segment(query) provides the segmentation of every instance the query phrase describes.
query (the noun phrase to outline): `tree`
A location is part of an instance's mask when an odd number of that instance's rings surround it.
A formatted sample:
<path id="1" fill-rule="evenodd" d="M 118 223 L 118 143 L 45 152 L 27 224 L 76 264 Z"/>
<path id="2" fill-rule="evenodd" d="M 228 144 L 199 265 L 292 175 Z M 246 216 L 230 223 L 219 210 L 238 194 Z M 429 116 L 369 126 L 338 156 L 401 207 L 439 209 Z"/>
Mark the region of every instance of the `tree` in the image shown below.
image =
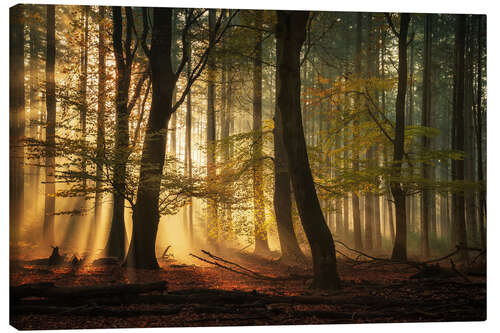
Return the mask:
<path id="1" fill-rule="evenodd" d="M 124 217 L 126 165 L 129 154 L 129 117 L 131 108 L 128 107 L 128 98 L 130 85 L 132 64 L 138 44 L 138 40 L 132 49 L 132 36 L 134 23 L 133 19 L 132 10 L 129 6 L 125 8 L 126 16 L 126 32 L 125 43 L 122 42 L 122 7 L 112 7 L 113 19 L 113 50 L 115 58 L 117 77 L 115 99 L 116 115 L 113 175 L 114 188 L 113 197 L 113 210 L 111 226 L 105 250 L 108 256 L 112 256 L 123 259 L 125 254 L 125 245 L 126 235 Z"/>
<path id="2" fill-rule="evenodd" d="M 353 141 L 354 145 L 352 155 L 353 162 L 352 163 L 353 172 L 359 172 L 359 116 L 361 104 L 360 103 L 360 98 L 358 95 L 355 100 L 355 111 L 356 113 L 353 117 Z M 361 250 L 363 249 L 361 230 L 361 222 L 359 200 L 358 193 L 352 192 L 353 225 L 354 233 L 354 245 L 356 249 Z M 362 34 L 362 13 L 357 13 L 356 38 L 355 73 L 358 79 L 361 77 L 361 56 Z"/>
<path id="3" fill-rule="evenodd" d="M 89 236 L 88 247 L 92 248 L 94 244 L 94 238 L 95 230 L 97 230 L 97 222 L 101 218 L 102 204 L 102 195 L 101 191 L 102 185 L 101 179 L 103 175 L 103 164 L 102 162 L 105 157 L 105 103 L 106 97 L 105 93 L 106 83 L 106 66 L 105 61 L 106 57 L 105 38 L 105 27 L 104 23 L 105 15 L 105 6 L 99 6 L 98 21 L 99 19 L 98 46 L 98 84 L 97 119 L 97 147 L 96 157 L 97 161 L 96 166 L 96 182 L 94 212 L 94 218 Z"/>
<path id="4" fill-rule="evenodd" d="M 478 181 L 482 183 L 484 182 L 483 167 L 483 137 L 482 128 L 483 124 L 482 105 L 482 82 L 483 78 L 482 74 L 482 70 L 483 30 L 483 21 L 481 16 L 478 16 L 478 27 L 477 38 L 478 42 L 477 49 L 477 92 L 476 115 L 476 134 L 477 156 L 477 163 Z M 486 190 L 481 190 L 479 194 L 479 217 L 480 229 L 481 247 L 486 248 L 485 222 L 486 212 Z"/>
<path id="5" fill-rule="evenodd" d="M 255 253 L 264 253 L 269 252 L 269 247 L 267 237 L 267 231 L 265 225 L 265 211 L 263 187 L 263 168 L 262 149 L 263 145 L 262 138 L 262 31 L 263 11 L 254 10 L 255 18 L 254 47 L 253 70 L 253 139 L 254 141 L 253 146 L 255 162 L 253 168 L 253 197 L 254 211 Z"/>
<path id="6" fill-rule="evenodd" d="M 283 130 L 282 139 L 286 138 L 287 142 L 286 149 L 289 165 L 289 169 L 296 201 L 303 227 L 310 245 L 313 259 L 314 287 L 325 289 L 340 289 L 340 280 L 337 272 L 335 247 L 332 236 L 325 221 L 316 192 L 309 163 L 301 117 L 300 96 L 300 52 L 304 39 L 309 12 L 289 11 L 277 11 L 278 21 L 276 28 L 276 38 L 281 50 L 287 50 L 286 54 L 281 51 L 277 63 L 278 85 L 277 83 L 278 104 Z"/>
<path id="7" fill-rule="evenodd" d="M 458 151 L 464 151 L 464 130 L 465 126 L 464 119 L 464 90 L 465 76 L 464 74 L 466 26 L 466 15 L 457 15 L 456 20 L 455 45 L 455 61 L 454 92 L 453 115 L 452 148 Z M 457 234 L 454 239 L 456 239 L 456 244 L 467 248 L 467 240 L 465 220 L 465 213 L 464 190 L 461 188 L 457 188 L 452 195 L 453 217 L 453 232 Z M 455 181 L 464 181 L 464 159 L 454 159 L 452 162 L 452 179 Z M 462 259 L 466 260 L 467 256 L 466 252 L 462 250 Z"/>
<path id="8" fill-rule="evenodd" d="M 398 33 L 396 30 L 388 13 L 387 18 L 393 32 L 398 38 L 398 85 L 396 101 L 396 118 L 393 159 L 391 180 L 390 186 L 394 200 L 396 212 L 396 233 L 392 255 L 393 260 L 407 261 L 407 236 L 406 213 L 406 195 L 401 181 L 402 171 L 402 165 L 404 156 L 405 114 L 405 99 L 407 84 L 407 40 L 408 28 L 410 20 L 410 14 L 404 13 L 400 15 L 400 28 Z"/>
<path id="9" fill-rule="evenodd" d="M 291 187 L 291 183 L 286 150 L 283 140 L 283 134 L 281 114 L 278 104 L 278 95 L 276 93 L 274 125 L 273 133 L 274 141 L 274 193 L 273 200 L 281 251 L 281 259 L 284 261 L 293 261 L 304 260 L 305 257 L 300 248 L 297 239 L 294 229 L 292 215 Z M 281 43 L 276 43 L 276 59 L 279 59 L 282 52 L 281 47 Z M 279 77 L 276 73 L 276 87 L 278 87 L 279 81 Z"/>
<path id="10" fill-rule="evenodd" d="M 87 114 L 88 110 L 87 99 L 88 58 L 89 34 L 89 6 L 82 6 L 81 11 L 81 22 L 83 27 L 79 42 L 80 42 L 80 65 L 79 80 L 78 95 L 79 123 L 80 139 L 85 150 L 86 140 L 87 142 Z M 82 222 L 79 215 L 72 215 L 63 241 L 62 246 L 66 247 L 70 244 L 74 244 L 78 233 L 81 232 Z M 76 209 L 81 212 L 85 212 L 86 200 L 85 195 L 78 197 L 76 205 Z M 86 173 L 87 165 L 87 158 L 82 155 L 80 168 L 83 175 Z M 87 193 L 87 181 L 86 177 L 83 177 L 82 182 L 82 192 Z"/>
<path id="11" fill-rule="evenodd" d="M 432 14 L 426 14 L 424 20 L 424 56 L 423 81 L 422 116 L 422 126 L 429 127 L 431 126 L 431 72 L 432 50 Z M 429 226 L 433 217 L 432 214 L 431 205 L 433 201 L 433 194 L 432 190 L 424 187 L 422 195 L 421 231 L 422 233 L 422 251 L 423 255 L 428 257 L 430 255 L 429 236 Z M 423 168 L 423 177 L 426 179 L 431 179 L 432 175 L 432 167 L 430 163 L 424 163 Z M 424 135 L 422 139 L 422 149 L 428 152 L 431 148 L 430 138 Z"/>
<path id="12" fill-rule="evenodd" d="M 45 69 L 46 79 L 46 105 L 47 115 L 46 142 L 45 195 L 45 210 L 43 231 L 45 242 L 50 245 L 54 244 L 55 200 L 55 146 L 56 108 L 55 64 L 56 49 L 55 30 L 55 5 L 47 5 L 46 57 L 46 65 Z"/>
<path id="13" fill-rule="evenodd" d="M 24 145 L 23 141 L 25 134 L 25 99 L 24 76 L 25 72 L 24 67 L 24 5 L 17 5 L 9 9 L 10 19 L 9 50 L 9 68 L 10 72 L 9 87 L 10 119 L 10 160 L 9 171 L 10 183 L 9 187 L 10 203 L 10 217 L 9 221 L 10 229 L 10 240 L 14 245 L 18 240 L 18 233 L 20 229 L 19 225 L 23 222 L 24 215 Z"/>
<path id="14" fill-rule="evenodd" d="M 222 36 L 227 27 L 228 23 L 221 29 L 223 15 L 220 15 L 214 26 L 214 39 L 202 54 L 192 72 L 187 75 L 186 85 L 175 104 L 172 103 L 174 88 L 188 60 L 188 34 L 190 28 L 203 13 L 197 15 L 193 9 L 189 9 L 185 24 L 182 33 L 182 58 L 175 72 L 172 66 L 172 8 L 154 8 L 151 47 L 147 47 L 146 43 L 142 43 L 144 51 L 148 57 L 151 71 L 152 102 L 146 129 L 140 163 L 139 180 L 136 202 L 133 206 L 133 228 L 130 246 L 124 264 L 124 266 L 147 269 L 157 269 L 159 266 L 156 258 L 155 249 L 160 213 L 160 194 L 162 186 L 163 167 L 165 162 L 167 130 L 170 117 L 184 101 L 192 85 L 201 74 L 207 62 L 209 53 Z M 191 196 L 185 189 L 180 189 L 174 196 L 184 195 Z M 146 9 L 143 9 L 143 17 L 147 17 Z"/>
<path id="15" fill-rule="evenodd" d="M 217 170 L 216 169 L 216 127 L 215 104 L 216 93 L 215 89 L 216 73 L 216 63 L 215 54 L 211 53 L 208 57 L 207 76 L 207 132 L 206 142 L 207 146 L 207 180 L 212 184 L 215 182 Z M 217 242 L 219 235 L 219 226 L 217 212 L 217 205 L 216 201 L 212 199 L 208 199 L 207 204 L 207 228 L 209 242 L 213 243 Z M 215 42 L 215 25 L 216 9 L 209 9 L 209 47 L 213 47 Z"/>
<path id="16" fill-rule="evenodd" d="M 185 170 L 186 176 L 190 179 L 192 179 L 192 105 L 191 92 L 189 91 L 187 95 L 186 102 L 185 139 Z M 194 237 L 193 222 L 193 202 L 191 197 L 188 206 L 188 217 L 186 223 L 186 229 L 188 229 L 189 239 L 192 243 Z M 186 44 L 188 47 L 187 54 L 187 58 L 186 73 L 188 76 L 192 69 L 192 59 L 190 41 L 188 40 Z M 189 17 L 186 15 L 186 19 Z"/>

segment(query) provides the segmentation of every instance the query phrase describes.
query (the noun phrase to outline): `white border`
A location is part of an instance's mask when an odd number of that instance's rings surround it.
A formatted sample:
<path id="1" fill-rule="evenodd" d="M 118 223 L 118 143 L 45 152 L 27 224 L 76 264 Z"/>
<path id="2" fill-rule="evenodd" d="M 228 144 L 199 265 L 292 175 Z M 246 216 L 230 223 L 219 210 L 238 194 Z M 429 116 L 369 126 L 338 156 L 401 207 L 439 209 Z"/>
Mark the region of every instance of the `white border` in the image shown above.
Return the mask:
<path id="1" fill-rule="evenodd" d="M 33 0 L 25 3 L 51 3 L 72 5 L 74 4 L 152 6 L 195 7 L 280 9 L 344 11 L 371 11 L 453 13 L 487 14 L 488 54 L 488 114 L 487 118 L 488 144 L 487 156 L 488 160 L 488 180 L 488 249 L 489 253 L 488 282 L 488 319 L 486 323 L 429 323 L 407 324 L 347 325 L 287 326 L 249 327 L 222 327 L 202 328 L 204 332 L 215 333 L 221 330 L 253 333 L 256 329 L 268 332 L 276 330 L 289 333 L 301 332 L 306 329 L 321 332 L 333 331 L 383 333 L 420 332 L 424 330 L 451 330 L 455 333 L 481 331 L 498 331 L 499 315 L 496 316 L 499 297 L 498 276 L 498 242 L 495 238 L 500 237 L 497 204 L 495 199 L 498 197 L 499 179 L 495 168 L 500 156 L 497 152 L 499 141 L 500 112 L 498 100 L 499 56 L 497 39 L 499 30 L 500 16 L 494 1 L 482 0 L 469 1 L 435 0 L 419 0 L 415 1 L 385 0 L 374 1 L 360 0 L 338 1 L 308 0 L 297 3 L 281 0 L 254 0 L 250 2 L 239 0 L 186 0 L 164 1 L 144 0 L 140 2 L 128 0 L 113 0 L 91 1 L 74 0 L 44 1 Z M 8 8 L 20 2 L 9 1 L 3 2 L 1 14 L 1 31 L 4 48 L 0 53 L 2 74 L 0 91 L 1 95 L 0 122 L 1 161 L 0 165 L 1 185 L 1 242 L 0 285 L 1 291 L 1 329 L 14 330 L 8 323 L 8 288 L 9 282 L 8 267 L 8 208 L 9 197 L 8 190 L 8 160 L 9 156 L 8 145 L 9 140 L 8 133 L 8 85 L 8 41 L 9 21 Z M 181 332 L 180 328 L 170 328 L 169 331 Z M 183 328 L 182 332 L 192 331 L 192 328 Z M 110 332 L 106 330 L 92 330 L 99 332 Z M 161 329 L 147 329 L 156 331 Z"/>

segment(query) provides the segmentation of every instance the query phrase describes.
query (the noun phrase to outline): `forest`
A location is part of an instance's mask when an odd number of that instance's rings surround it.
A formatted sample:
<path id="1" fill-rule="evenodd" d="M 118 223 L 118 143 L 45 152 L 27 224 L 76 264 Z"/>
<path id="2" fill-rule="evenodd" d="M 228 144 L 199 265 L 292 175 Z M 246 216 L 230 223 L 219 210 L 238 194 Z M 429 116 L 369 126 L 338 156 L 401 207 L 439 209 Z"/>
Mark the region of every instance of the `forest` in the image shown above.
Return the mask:
<path id="1" fill-rule="evenodd" d="M 9 149 L 10 324 L 19 329 L 33 329 L 353 323 L 486 320 L 486 77 L 486 15 L 127 7 L 27 4 L 10 7 L 9 58 Z"/>

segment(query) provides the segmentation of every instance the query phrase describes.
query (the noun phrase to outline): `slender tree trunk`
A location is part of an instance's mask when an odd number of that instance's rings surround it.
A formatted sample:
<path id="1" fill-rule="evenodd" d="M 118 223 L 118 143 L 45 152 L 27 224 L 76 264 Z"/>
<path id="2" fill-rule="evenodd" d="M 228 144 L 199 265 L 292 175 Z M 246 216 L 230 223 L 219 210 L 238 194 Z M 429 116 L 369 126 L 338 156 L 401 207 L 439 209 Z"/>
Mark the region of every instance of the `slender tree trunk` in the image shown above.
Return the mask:
<path id="1" fill-rule="evenodd" d="M 281 44 L 280 49 L 288 52 L 281 52 L 278 62 L 279 85 L 277 89 L 278 93 L 278 106 L 282 117 L 283 133 L 282 139 L 287 138 L 286 148 L 289 165 L 289 169 L 296 201 L 302 224 L 310 245 L 313 259 L 314 287 L 325 289 L 340 289 L 340 281 L 337 271 L 335 246 L 322 212 L 316 192 L 309 163 L 300 110 L 300 51 L 305 38 L 306 25 L 309 12 L 297 12 L 277 11 L 278 21 L 276 29 L 277 43 Z"/>
<path id="2" fill-rule="evenodd" d="M 475 157 L 473 110 L 474 106 L 473 69 L 473 64 L 472 57 L 476 43 L 472 43 L 472 34 L 471 21 L 466 26 L 466 40 L 464 90 L 465 95 L 464 98 L 464 134 L 466 138 L 472 138 L 468 140 L 464 140 L 464 177 L 467 182 L 475 182 L 475 165 L 474 161 Z M 465 192 L 465 205 L 467 234 L 474 245 L 478 237 L 478 227 L 476 209 L 475 194 L 473 190 L 467 189 Z"/>
<path id="3" fill-rule="evenodd" d="M 24 55 L 24 5 L 17 5 L 10 8 L 9 61 L 10 77 L 9 81 L 10 125 L 10 159 L 9 172 L 10 182 L 9 186 L 10 204 L 10 216 L 9 220 L 10 230 L 10 238 L 11 244 L 16 244 L 19 240 L 20 225 L 22 224 L 24 217 L 24 152 L 25 120 Z"/>
<path id="4" fill-rule="evenodd" d="M 170 147 L 169 152 L 172 158 L 176 158 L 177 156 L 177 139 L 176 141 L 177 133 L 177 114 L 173 113 L 171 117 L 170 124 Z M 174 89 L 172 101 L 174 105 L 176 101 L 176 94 L 177 90 L 175 86 Z"/>
<path id="5" fill-rule="evenodd" d="M 223 159 L 226 170 L 229 172 L 231 155 L 231 148 L 232 144 L 229 138 L 230 134 L 232 117 L 231 113 L 232 105 L 232 90 L 231 57 L 227 57 L 224 60 L 222 77 L 223 85 L 222 94 L 223 92 L 222 101 L 222 107 L 221 132 L 221 137 L 224 142 Z M 229 239 L 233 239 L 235 235 L 234 234 L 232 218 L 232 207 L 231 203 L 224 203 L 224 226 L 226 235 Z M 228 10 L 228 14 L 230 14 Z"/>
<path id="6" fill-rule="evenodd" d="M 478 42 L 477 51 L 478 52 L 477 59 L 477 100 L 476 123 L 477 166 L 478 177 L 478 181 L 484 185 L 483 160 L 483 135 L 482 130 L 483 126 L 482 113 L 482 68 L 483 27 L 483 21 L 482 16 L 478 16 L 478 34 L 477 38 Z M 479 215 L 481 246 L 486 249 L 486 185 L 483 189 L 479 191 Z"/>
<path id="7" fill-rule="evenodd" d="M 192 105 L 191 92 L 189 91 L 186 98 L 186 111 L 185 152 L 185 171 L 189 179 L 193 178 L 192 177 Z M 187 214 L 188 214 L 187 225 L 189 237 L 190 242 L 193 243 L 194 232 L 193 227 L 193 200 L 194 199 L 190 198 L 188 203 Z M 189 47 L 186 71 L 188 76 L 192 69 L 191 51 L 190 42 L 188 42 Z"/>
<path id="8" fill-rule="evenodd" d="M 56 109 L 55 82 L 54 76 L 55 74 L 55 5 L 47 5 L 47 32 L 46 76 L 46 104 L 47 116 L 46 139 L 46 148 L 45 189 L 45 203 L 44 230 L 44 238 L 47 244 L 52 245 L 55 241 L 54 237 L 55 189 L 55 141 Z"/>
<path id="9" fill-rule="evenodd" d="M 254 31 L 254 50 L 253 73 L 253 151 L 253 157 L 255 161 L 253 168 L 253 197 L 254 215 L 255 253 L 265 253 L 269 252 L 269 248 L 267 238 L 267 231 L 265 225 L 265 211 L 263 185 L 263 171 L 262 148 L 263 144 L 262 139 L 262 32 L 259 30 Z M 255 12 L 255 28 L 262 29 L 263 11 L 256 10 Z"/>
<path id="10" fill-rule="evenodd" d="M 403 13 L 401 16 L 400 30 L 398 34 L 398 57 L 399 61 L 398 70 L 398 88 L 396 102 L 396 122 L 393 159 L 393 173 L 390 186 L 394 198 L 396 211 L 396 233 L 392 256 L 393 260 L 407 261 L 407 233 L 406 210 L 406 195 L 400 179 L 401 175 L 401 170 L 404 154 L 405 111 L 405 100 L 407 81 L 407 35 L 410 18 L 409 14 Z"/>
<path id="11" fill-rule="evenodd" d="M 99 12 L 98 16 L 99 20 L 98 45 L 98 74 L 97 129 L 97 147 L 96 180 L 96 190 L 94 208 L 94 218 L 92 223 L 90 236 L 89 238 L 88 247 L 92 249 L 94 247 L 95 235 L 100 217 L 101 219 L 102 205 L 101 201 L 102 199 L 102 183 L 100 180 L 103 176 L 103 163 L 105 156 L 105 118 L 106 86 L 106 68 L 105 59 L 106 55 L 105 38 L 105 26 L 104 22 L 105 14 L 105 6 L 99 6 Z"/>
<path id="12" fill-rule="evenodd" d="M 208 182 L 212 184 L 216 178 L 216 127 L 215 104 L 216 93 L 215 89 L 216 73 L 216 63 L 215 54 L 209 54 L 209 59 L 207 65 L 208 86 L 207 101 L 208 108 L 207 111 L 207 173 Z M 214 243 L 218 243 L 219 233 L 219 226 L 217 212 L 217 202 L 213 199 L 207 199 L 207 229 L 209 242 Z M 215 9 L 209 9 L 209 42 L 211 46 L 215 41 Z"/>
<path id="13" fill-rule="evenodd" d="M 459 151 L 464 151 L 464 83 L 465 79 L 464 74 L 464 65 L 466 29 L 466 15 L 458 15 L 456 19 L 455 52 L 455 67 L 454 88 L 455 94 L 454 98 L 452 148 Z M 456 189 L 452 196 L 453 218 L 454 232 L 456 232 L 456 240 L 454 245 L 467 246 L 467 241 L 465 221 L 464 189 Z M 452 179 L 455 181 L 464 181 L 464 160 L 452 160 Z M 467 261 L 467 254 L 464 250 L 462 253 L 462 259 Z"/>
<path id="14" fill-rule="evenodd" d="M 155 269 L 159 267 L 156 257 L 155 247 L 159 221 L 159 198 L 162 172 L 165 160 L 166 141 L 168 125 L 172 112 L 172 105 L 173 93 L 176 81 L 175 75 L 172 71 L 171 52 L 172 26 L 172 8 L 153 8 L 153 23 L 150 62 L 152 90 L 152 103 L 144 141 L 136 203 L 133 212 L 133 230 L 130 245 L 124 266 L 147 269 Z"/>
<path id="15" fill-rule="evenodd" d="M 79 85 L 79 90 L 78 103 L 80 132 L 79 136 L 82 146 L 82 154 L 81 159 L 80 172 L 85 175 L 86 171 L 87 160 L 85 156 L 87 152 L 86 148 L 87 106 L 87 82 L 88 48 L 88 14 L 89 6 L 81 6 L 81 17 L 82 31 L 80 37 L 80 62 Z M 82 221 L 81 215 L 85 212 L 86 204 L 85 195 L 76 198 L 75 209 L 81 213 L 77 214 L 71 216 L 61 245 L 66 248 L 76 248 L 82 232 Z M 81 180 L 82 192 L 86 193 L 87 181 L 86 176 L 83 176 Z"/>
<path id="16" fill-rule="evenodd" d="M 423 85 L 422 126 L 427 127 L 431 127 L 431 77 L 432 45 L 432 14 L 426 14 L 424 20 L 424 57 L 423 80 Z M 428 188 L 424 188 L 422 195 L 421 229 L 422 235 L 422 254 L 426 257 L 430 257 L 429 232 L 429 227 L 432 216 L 431 206 L 432 202 L 432 191 Z M 423 169 L 423 175 L 424 179 L 432 180 L 432 165 L 424 162 Z M 431 150 L 431 144 L 429 136 L 424 136 L 422 140 L 422 148 L 425 152 Z"/>
<path id="17" fill-rule="evenodd" d="M 361 222 L 359 197 L 357 192 L 352 192 L 352 199 L 353 220 L 354 238 L 354 247 L 359 250 L 363 249 L 361 230 Z M 359 114 L 360 104 L 359 95 L 355 99 L 355 113 L 353 123 L 353 150 L 352 154 L 353 164 L 353 172 L 359 172 Z M 355 70 L 357 78 L 359 79 L 361 75 L 361 50 L 362 28 L 362 13 L 357 13 L 356 44 L 356 51 Z"/>
<path id="18" fill-rule="evenodd" d="M 39 43 L 35 27 L 33 23 L 29 28 L 29 40 L 30 38 L 29 47 L 29 120 L 29 137 L 35 140 L 37 139 L 38 125 L 33 123 L 38 121 L 39 103 L 38 88 L 40 84 L 38 76 L 38 51 Z M 29 179 L 28 183 L 34 194 L 31 199 L 33 203 L 34 209 L 38 208 L 39 178 L 39 161 L 35 161 L 33 166 L 29 166 Z"/>

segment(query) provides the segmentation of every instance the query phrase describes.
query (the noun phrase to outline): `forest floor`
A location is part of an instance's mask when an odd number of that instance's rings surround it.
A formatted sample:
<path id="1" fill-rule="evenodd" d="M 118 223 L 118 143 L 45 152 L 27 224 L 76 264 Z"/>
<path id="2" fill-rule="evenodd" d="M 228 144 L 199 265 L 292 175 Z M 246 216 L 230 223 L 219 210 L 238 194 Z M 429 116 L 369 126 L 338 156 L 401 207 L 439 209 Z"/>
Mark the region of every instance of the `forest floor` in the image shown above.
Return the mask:
<path id="1" fill-rule="evenodd" d="M 220 266 L 201 261 L 195 265 L 187 265 L 170 258 L 159 260 L 161 270 L 128 270 L 113 262 L 103 266 L 84 264 L 77 268 L 67 265 L 52 267 L 36 261 L 12 261 L 10 273 L 11 295 L 10 324 L 19 329 L 63 329 L 153 327 L 281 325 L 300 324 L 370 323 L 457 321 L 481 321 L 486 319 L 486 277 L 466 275 L 443 263 L 440 269 L 422 271 L 410 265 L 376 261 L 360 261 L 338 256 L 338 270 L 343 284 L 340 291 L 322 292 L 311 289 L 310 266 L 289 266 L 272 257 L 262 257 L 234 252 L 223 259 L 204 253 L 199 256 Z M 160 282 L 166 280 L 166 287 L 130 294 L 97 296 L 72 294 L 74 290 L 85 291 L 87 287 Z M 28 285 L 36 290 L 46 287 L 53 291 L 48 293 L 36 292 L 31 297 L 14 299 L 21 285 Z M 69 286 L 72 291 L 64 294 Z M 220 267 L 228 267 L 240 273 Z"/>

